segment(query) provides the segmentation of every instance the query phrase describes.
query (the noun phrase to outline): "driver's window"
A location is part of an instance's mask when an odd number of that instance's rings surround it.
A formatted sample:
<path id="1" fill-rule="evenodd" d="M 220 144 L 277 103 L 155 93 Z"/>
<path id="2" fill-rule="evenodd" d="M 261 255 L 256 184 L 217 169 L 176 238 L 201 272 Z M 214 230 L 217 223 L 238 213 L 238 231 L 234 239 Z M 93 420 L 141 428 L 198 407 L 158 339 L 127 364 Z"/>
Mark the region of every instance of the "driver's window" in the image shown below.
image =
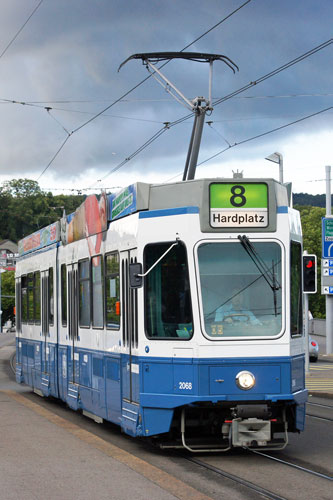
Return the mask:
<path id="1" fill-rule="evenodd" d="M 276 336 L 281 332 L 282 324 L 281 261 L 281 247 L 275 242 L 257 242 L 252 244 L 263 262 L 270 275 L 270 280 L 266 279 L 265 273 L 259 271 L 257 266 L 239 242 L 217 242 L 215 243 L 203 243 L 198 248 L 198 257 L 205 333 L 214 338 L 236 337 L 243 336 L 249 337 L 260 336 Z M 272 286 L 276 282 L 276 287 Z"/>

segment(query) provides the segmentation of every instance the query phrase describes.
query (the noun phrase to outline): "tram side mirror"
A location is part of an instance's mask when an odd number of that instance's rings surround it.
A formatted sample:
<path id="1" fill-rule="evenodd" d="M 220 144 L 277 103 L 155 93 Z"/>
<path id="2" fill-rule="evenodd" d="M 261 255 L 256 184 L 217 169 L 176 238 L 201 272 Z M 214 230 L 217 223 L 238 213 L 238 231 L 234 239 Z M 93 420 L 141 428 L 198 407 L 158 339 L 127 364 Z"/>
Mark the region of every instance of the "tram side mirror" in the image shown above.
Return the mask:
<path id="1" fill-rule="evenodd" d="M 142 276 L 142 265 L 141 263 L 133 263 L 129 264 L 129 280 L 130 288 L 138 288 L 142 287 L 143 283 Z"/>

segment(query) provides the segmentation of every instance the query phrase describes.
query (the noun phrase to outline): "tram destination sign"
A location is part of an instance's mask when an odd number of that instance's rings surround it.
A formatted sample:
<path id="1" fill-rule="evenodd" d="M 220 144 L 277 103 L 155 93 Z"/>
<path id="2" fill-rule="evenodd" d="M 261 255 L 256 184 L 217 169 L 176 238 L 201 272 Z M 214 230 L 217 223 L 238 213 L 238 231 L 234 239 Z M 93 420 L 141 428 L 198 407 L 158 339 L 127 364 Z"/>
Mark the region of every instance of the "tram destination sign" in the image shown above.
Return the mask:
<path id="1" fill-rule="evenodd" d="M 210 186 L 210 223 L 211 227 L 220 228 L 227 228 L 264 227 L 268 227 L 268 187 L 266 183 L 229 183 L 212 183 Z"/>

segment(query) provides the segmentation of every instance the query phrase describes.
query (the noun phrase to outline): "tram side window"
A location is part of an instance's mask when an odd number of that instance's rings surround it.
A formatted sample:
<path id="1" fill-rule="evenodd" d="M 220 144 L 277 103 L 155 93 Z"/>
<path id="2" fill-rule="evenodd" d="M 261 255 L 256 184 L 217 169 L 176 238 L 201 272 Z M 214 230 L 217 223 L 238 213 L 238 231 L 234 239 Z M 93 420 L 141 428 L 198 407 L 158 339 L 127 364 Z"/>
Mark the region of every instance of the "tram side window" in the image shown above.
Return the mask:
<path id="1" fill-rule="evenodd" d="M 102 256 L 96 256 L 91 259 L 92 292 L 92 326 L 96 328 L 103 328 L 104 324 L 104 319 L 103 302 L 104 298 L 103 273 L 103 261 Z"/>
<path id="2" fill-rule="evenodd" d="M 49 324 L 52 325 L 54 324 L 54 292 L 53 273 L 53 268 L 49 268 L 49 275 L 48 284 L 49 288 L 48 292 L 49 306 Z"/>
<path id="3" fill-rule="evenodd" d="M 301 335 L 303 331 L 302 299 L 302 251 L 300 243 L 291 241 L 291 254 L 290 259 L 291 263 L 290 268 L 290 281 L 291 285 L 290 294 L 291 308 L 290 306 L 291 313 L 290 324 L 291 322 L 290 330 L 292 336 Z"/>
<path id="4" fill-rule="evenodd" d="M 36 324 L 40 324 L 41 322 L 41 286 L 40 273 L 39 271 L 34 273 L 33 295 L 34 307 L 34 320 Z"/>
<path id="5" fill-rule="evenodd" d="M 66 264 L 62 264 L 61 267 L 61 310 L 62 326 L 66 326 L 67 324 L 67 277 Z"/>
<path id="6" fill-rule="evenodd" d="M 31 272 L 26 276 L 22 276 L 21 281 L 21 317 L 23 323 L 31 323 L 40 324 L 41 320 L 41 290 L 40 271 L 36 272 Z M 20 311 L 17 312 L 20 314 Z"/>
<path id="7" fill-rule="evenodd" d="M 23 323 L 27 323 L 28 319 L 28 315 L 27 298 L 28 294 L 27 293 L 27 285 L 28 281 L 27 276 L 22 276 L 21 281 L 21 299 L 22 317 L 22 321 Z"/>
<path id="8" fill-rule="evenodd" d="M 119 263 L 119 257 L 118 253 L 113 253 L 105 256 L 105 285 L 106 317 L 106 324 L 107 328 L 119 329 L 120 323 L 120 279 L 119 274 L 120 270 Z"/>
<path id="9" fill-rule="evenodd" d="M 79 262 L 79 325 L 85 327 L 90 327 L 90 287 L 89 264 L 89 260 Z"/>
<path id="10" fill-rule="evenodd" d="M 184 244 L 180 243 L 172 248 L 148 274 L 145 279 L 145 305 L 146 333 L 149 338 L 165 339 L 169 338 L 188 339 L 192 336 L 193 327 L 192 316 L 192 310 L 186 249 Z M 158 260 L 170 247 L 170 243 L 147 245 L 144 255 L 145 267 L 145 272 L 153 266 Z"/>
<path id="11" fill-rule="evenodd" d="M 18 278 L 15 283 L 15 292 L 16 312 L 16 329 L 17 333 L 21 333 L 22 331 L 21 327 L 22 319 L 22 302 L 21 287 L 22 279 Z"/>
<path id="12" fill-rule="evenodd" d="M 27 284 L 27 302 L 28 322 L 33 324 L 34 320 L 34 278 L 33 273 L 29 273 L 28 275 Z"/>

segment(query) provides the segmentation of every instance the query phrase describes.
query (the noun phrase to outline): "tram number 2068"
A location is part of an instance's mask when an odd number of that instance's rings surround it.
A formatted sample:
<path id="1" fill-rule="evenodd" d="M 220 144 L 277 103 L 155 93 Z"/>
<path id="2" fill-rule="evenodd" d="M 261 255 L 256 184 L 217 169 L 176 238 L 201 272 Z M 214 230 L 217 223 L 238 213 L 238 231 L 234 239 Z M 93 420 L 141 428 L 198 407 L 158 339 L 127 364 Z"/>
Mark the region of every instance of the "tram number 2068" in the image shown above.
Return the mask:
<path id="1" fill-rule="evenodd" d="M 192 388 L 192 382 L 188 382 L 180 381 L 179 384 L 179 389 L 182 390 L 191 390 Z"/>

